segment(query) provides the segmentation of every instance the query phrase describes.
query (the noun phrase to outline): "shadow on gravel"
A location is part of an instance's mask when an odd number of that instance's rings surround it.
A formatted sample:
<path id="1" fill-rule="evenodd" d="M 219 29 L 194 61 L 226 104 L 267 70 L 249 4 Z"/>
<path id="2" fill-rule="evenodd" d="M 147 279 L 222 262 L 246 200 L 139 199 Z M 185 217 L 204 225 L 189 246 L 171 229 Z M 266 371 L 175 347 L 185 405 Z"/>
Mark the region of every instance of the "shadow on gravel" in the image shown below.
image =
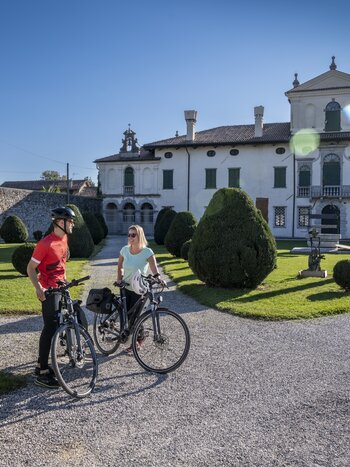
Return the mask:
<path id="1" fill-rule="evenodd" d="M 111 261 L 101 263 L 97 262 L 96 262 L 91 265 L 93 269 L 95 267 L 106 266 L 117 266 L 117 261 L 115 260 Z"/>
<path id="2" fill-rule="evenodd" d="M 26 388 L 11 393 L 0 399 L 0 416 L 0 428 L 6 426 L 13 425 L 49 412 L 56 411 L 59 417 L 60 411 L 69 411 L 78 408 L 89 407 L 130 397 L 153 389 L 161 384 L 167 379 L 168 375 L 158 375 L 141 371 L 128 374 L 115 375 L 108 377 L 99 378 L 95 389 L 91 396 L 83 399 L 73 399 L 66 393 L 62 389 L 48 390 L 40 388 L 34 385 L 34 377 L 28 376 L 28 384 Z M 144 376 L 140 381 L 141 384 L 146 378 L 151 381 L 145 386 L 130 390 L 128 380 Z M 15 370 L 18 372 L 19 367 L 11 367 L 11 371 Z M 113 387 L 113 393 L 110 391 Z"/>
<path id="3" fill-rule="evenodd" d="M 20 332 L 22 333 L 38 331 L 42 330 L 43 323 L 41 315 L 31 315 L 30 317 L 26 317 L 21 319 L 16 319 L 15 315 L 13 318 L 15 320 L 4 324 L 0 324 L 0 335 L 7 334 L 11 334 L 15 333 L 16 334 Z"/>

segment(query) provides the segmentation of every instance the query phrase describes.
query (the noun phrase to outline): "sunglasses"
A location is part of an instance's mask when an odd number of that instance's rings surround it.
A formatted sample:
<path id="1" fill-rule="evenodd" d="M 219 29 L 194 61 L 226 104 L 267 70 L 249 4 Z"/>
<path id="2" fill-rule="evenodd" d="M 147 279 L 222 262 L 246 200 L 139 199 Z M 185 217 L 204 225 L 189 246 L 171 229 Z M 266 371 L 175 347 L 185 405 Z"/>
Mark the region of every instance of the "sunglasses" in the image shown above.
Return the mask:
<path id="1" fill-rule="evenodd" d="M 134 238 L 138 235 L 135 233 L 130 233 L 129 232 L 128 237 Z"/>

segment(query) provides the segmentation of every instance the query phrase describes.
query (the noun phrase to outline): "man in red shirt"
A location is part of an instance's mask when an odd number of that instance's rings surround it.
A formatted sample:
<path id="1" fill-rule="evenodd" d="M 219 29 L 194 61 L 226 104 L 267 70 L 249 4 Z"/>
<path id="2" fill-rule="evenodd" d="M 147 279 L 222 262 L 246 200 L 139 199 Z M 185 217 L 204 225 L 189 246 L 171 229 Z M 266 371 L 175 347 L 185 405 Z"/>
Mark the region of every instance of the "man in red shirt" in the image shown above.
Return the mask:
<path id="1" fill-rule="evenodd" d="M 36 377 L 35 384 L 50 388 L 57 388 L 59 385 L 54 375 L 53 369 L 49 368 L 48 361 L 52 338 L 58 325 L 57 318 L 57 313 L 59 305 L 59 294 L 44 294 L 49 287 L 57 287 L 57 280 L 66 281 L 66 262 L 68 254 L 68 243 L 67 234 L 71 234 L 74 226 L 74 221 L 75 215 L 72 209 L 65 207 L 60 207 L 52 210 L 53 232 L 48 235 L 38 242 L 33 253 L 32 257 L 27 266 L 27 272 L 29 277 L 35 288 L 37 297 L 42 302 L 42 314 L 44 323 L 39 342 L 39 353 L 38 364 L 35 370 Z"/>

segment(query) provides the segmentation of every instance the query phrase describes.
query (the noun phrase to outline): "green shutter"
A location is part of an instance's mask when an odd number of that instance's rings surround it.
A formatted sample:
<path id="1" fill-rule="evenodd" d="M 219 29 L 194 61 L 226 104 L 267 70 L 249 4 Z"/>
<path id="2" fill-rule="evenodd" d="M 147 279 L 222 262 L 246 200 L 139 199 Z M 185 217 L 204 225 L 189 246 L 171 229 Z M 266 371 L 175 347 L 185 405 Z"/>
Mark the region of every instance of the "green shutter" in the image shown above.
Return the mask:
<path id="1" fill-rule="evenodd" d="M 130 167 L 129 167 L 125 169 L 124 178 L 124 186 L 128 187 L 133 186 L 134 186 L 134 172 L 132 168 Z"/>
<path id="2" fill-rule="evenodd" d="M 206 189 L 211 189 L 216 188 L 216 169 L 206 169 L 206 186 L 205 184 Z"/>
<path id="3" fill-rule="evenodd" d="M 277 188 L 285 188 L 286 186 L 286 168 L 284 167 L 275 167 L 274 170 L 274 177 L 275 175 L 274 182 L 274 187 Z"/>
<path id="4" fill-rule="evenodd" d="M 228 187 L 236 188 L 240 188 L 240 168 L 232 168 L 228 169 Z"/>
<path id="5" fill-rule="evenodd" d="M 328 185 L 333 186 L 339 186 L 340 184 L 340 166 L 339 162 L 333 161 L 335 162 L 325 162 L 323 166 L 323 185 L 328 186 Z"/>
<path id="6" fill-rule="evenodd" d="M 173 170 L 163 170 L 163 189 L 173 189 Z"/>
<path id="7" fill-rule="evenodd" d="M 326 111 L 326 118 L 325 131 L 340 131 L 340 111 L 336 110 L 337 111 Z"/>
<path id="8" fill-rule="evenodd" d="M 299 186 L 302 187 L 309 187 L 310 185 L 311 179 L 310 175 L 311 175 L 309 170 L 301 170 L 299 173 Z"/>

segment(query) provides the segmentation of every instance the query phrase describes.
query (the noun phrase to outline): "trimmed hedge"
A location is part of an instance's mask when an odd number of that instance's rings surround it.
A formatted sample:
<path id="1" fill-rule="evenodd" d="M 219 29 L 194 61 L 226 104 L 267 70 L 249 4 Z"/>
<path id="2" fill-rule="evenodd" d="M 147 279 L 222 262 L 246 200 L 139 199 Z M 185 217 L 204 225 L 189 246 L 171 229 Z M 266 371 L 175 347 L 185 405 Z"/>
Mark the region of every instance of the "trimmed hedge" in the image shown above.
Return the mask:
<path id="1" fill-rule="evenodd" d="M 181 257 L 181 249 L 183 244 L 187 241 L 191 239 L 195 231 L 197 224 L 195 216 L 190 212 L 185 211 L 177 213 L 173 220 L 165 237 L 164 244 L 168 251 L 173 255 L 177 257 Z"/>
<path id="2" fill-rule="evenodd" d="M 28 231 L 26 226 L 23 222 L 19 217 L 15 215 L 11 215 L 6 218 L 2 225 L 0 229 L 0 235 L 5 243 L 22 243 L 27 241 L 28 237 Z"/>
<path id="3" fill-rule="evenodd" d="M 333 271 L 333 278 L 334 280 L 339 286 L 347 291 L 350 290 L 350 260 L 341 260 L 335 264 Z"/>
<path id="4" fill-rule="evenodd" d="M 241 289 L 248 288 L 256 288 L 275 267 L 277 254 L 276 249 L 276 244 L 268 225 L 247 194 L 240 189 L 230 188 L 222 188 L 215 193 L 197 227 L 192 239 L 192 243 L 189 252 L 189 265 L 198 278 L 210 286 Z"/>
<path id="5" fill-rule="evenodd" d="M 108 227 L 105 221 L 105 219 L 102 213 L 98 212 L 99 213 L 95 213 L 95 215 L 100 224 L 102 228 L 104 233 L 104 237 L 106 237 L 108 234 Z"/>
<path id="6" fill-rule="evenodd" d="M 189 250 L 192 242 L 192 239 L 190 239 L 185 242 L 184 243 L 181 248 L 181 258 L 182 258 L 187 261 L 188 259 Z"/>
<path id="7" fill-rule="evenodd" d="M 28 242 L 22 245 L 15 249 L 12 255 L 12 263 L 14 268 L 22 275 L 27 276 L 27 266 L 32 256 L 34 250 L 37 244 Z"/>
<path id="8" fill-rule="evenodd" d="M 104 232 L 102 227 L 100 223 L 94 213 L 90 212 L 83 212 L 82 215 L 85 222 L 89 230 L 93 240 L 94 244 L 96 245 L 100 243 L 104 237 Z"/>
<path id="9" fill-rule="evenodd" d="M 172 222 L 176 215 L 176 211 L 175 211 L 171 209 L 167 208 L 164 213 L 165 214 L 162 214 L 161 218 L 154 230 L 154 238 L 155 242 L 159 245 L 163 245 L 164 243 L 165 237 L 169 229 Z"/>
<path id="10" fill-rule="evenodd" d="M 87 258 L 93 253 L 94 247 L 94 243 L 92 237 L 88 228 L 80 212 L 79 208 L 76 205 L 70 204 L 66 206 L 69 207 L 74 211 L 75 215 L 75 223 L 72 234 L 68 235 L 68 242 L 70 253 L 70 258 Z"/>

